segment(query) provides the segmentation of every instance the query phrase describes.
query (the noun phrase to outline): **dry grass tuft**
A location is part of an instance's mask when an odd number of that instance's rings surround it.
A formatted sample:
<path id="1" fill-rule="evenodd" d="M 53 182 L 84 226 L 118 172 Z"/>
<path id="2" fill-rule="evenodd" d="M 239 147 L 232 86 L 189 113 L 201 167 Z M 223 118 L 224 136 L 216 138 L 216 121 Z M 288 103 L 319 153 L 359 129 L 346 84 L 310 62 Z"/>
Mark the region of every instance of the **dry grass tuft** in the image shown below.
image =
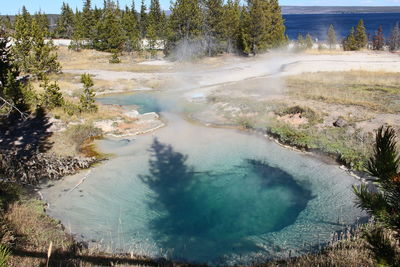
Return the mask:
<path id="1" fill-rule="evenodd" d="M 310 99 L 326 103 L 333 104 L 360 106 L 375 112 L 386 113 L 396 113 L 400 112 L 400 76 L 396 73 L 378 72 L 356 71 L 351 71 L 347 72 L 331 72 L 307 73 L 300 75 L 288 77 L 286 80 L 287 89 L 287 93 L 292 96 L 299 99 Z"/>

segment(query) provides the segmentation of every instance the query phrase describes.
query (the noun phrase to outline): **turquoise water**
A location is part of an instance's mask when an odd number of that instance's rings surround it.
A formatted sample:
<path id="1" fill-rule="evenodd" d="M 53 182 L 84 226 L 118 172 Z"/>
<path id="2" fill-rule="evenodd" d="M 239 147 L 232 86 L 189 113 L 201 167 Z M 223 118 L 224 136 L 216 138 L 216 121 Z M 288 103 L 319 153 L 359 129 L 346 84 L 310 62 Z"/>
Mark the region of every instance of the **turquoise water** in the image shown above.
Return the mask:
<path id="1" fill-rule="evenodd" d="M 131 94 L 126 94 L 107 96 L 98 97 L 96 100 L 101 103 L 107 104 L 131 106 L 137 106 L 138 110 L 141 114 L 151 112 L 160 112 L 161 108 L 159 102 L 156 97 L 151 94 L 147 93 L 135 93 Z"/>
<path id="2" fill-rule="evenodd" d="M 68 229 L 79 238 L 92 241 L 108 250 L 201 263 L 218 264 L 241 264 L 303 253 L 320 244 L 329 241 L 332 232 L 342 230 L 348 224 L 355 223 L 362 214 L 354 207 L 351 186 L 357 182 L 335 165 L 326 164 L 315 158 L 283 148 L 259 136 L 249 135 L 231 130 L 210 128 L 193 125 L 182 119 L 179 114 L 162 112 L 169 125 L 151 134 L 128 139 L 106 139 L 98 143 L 100 148 L 107 153 L 114 153 L 115 157 L 89 172 L 70 177 L 44 190 L 43 194 L 50 204 L 48 212 L 61 220 Z M 86 179 L 75 190 L 74 188 L 86 174 Z"/>

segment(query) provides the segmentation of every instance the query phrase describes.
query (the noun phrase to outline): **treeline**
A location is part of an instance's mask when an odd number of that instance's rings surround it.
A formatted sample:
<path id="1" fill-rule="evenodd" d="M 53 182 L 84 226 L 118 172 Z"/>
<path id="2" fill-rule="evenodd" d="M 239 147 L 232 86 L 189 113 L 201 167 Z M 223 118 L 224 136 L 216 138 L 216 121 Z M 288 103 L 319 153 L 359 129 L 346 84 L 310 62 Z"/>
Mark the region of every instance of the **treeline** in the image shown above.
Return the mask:
<path id="1" fill-rule="evenodd" d="M 82 10 L 73 10 L 67 3 L 63 3 L 57 25 L 53 32 L 48 32 L 48 22 L 42 14 L 36 14 L 40 19 L 40 25 L 48 37 L 72 39 L 71 48 L 78 51 L 82 48 L 86 48 L 112 52 L 148 50 L 154 54 L 158 50 L 163 49 L 166 55 L 178 50 L 182 53 L 189 53 L 197 55 L 212 55 L 223 52 L 235 52 L 249 55 L 258 53 L 283 44 L 288 40 L 285 34 L 285 28 L 278 0 L 247 0 L 245 5 L 241 6 L 239 0 L 177 0 L 171 3 L 171 15 L 167 16 L 161 9 L 159 0 L 151 0 L 149 7 L 142 0 L 139 13 L 135 8 L 135 3 L 121 8 L 118 3 L 112 0 L 105 0 L 102 8 L 92 7 L 91 0 L 85 0 Z M 11 21 L 6 22 L 7 26 L 15 32 L 20 31 Z M 24 7 L 20 16 L 26 16 L 29 14 Z"/>
<path id="2" fill-rule="evenodd" d="M 382 25 L 378 28 L 373 36 L 368 35 L 362 18 L 358 23 L 356 27 L 352 27 L 349 33 L 341 42 L 342 46 L 345 51 L 355 51 L 366 48 L 370 48 L 374 50 L 383 50 L 386 45 L 390 51 L 395 51 L 400 50 L 400 27 L 398 22 L 392 29 L 391 34 L 387 40 L 384 35 Z M 309 49 L 313 47 L 313 39 L 311 35 L 307 34 L 305 38 L 300 33 L 296 42 L 296 48 L 301 49 Z M 330 49 L 331 48 L 335 47 L 338 43 L 335 30 L 333 25 L 330 26 L 327 32 L 327 43 Z"/>

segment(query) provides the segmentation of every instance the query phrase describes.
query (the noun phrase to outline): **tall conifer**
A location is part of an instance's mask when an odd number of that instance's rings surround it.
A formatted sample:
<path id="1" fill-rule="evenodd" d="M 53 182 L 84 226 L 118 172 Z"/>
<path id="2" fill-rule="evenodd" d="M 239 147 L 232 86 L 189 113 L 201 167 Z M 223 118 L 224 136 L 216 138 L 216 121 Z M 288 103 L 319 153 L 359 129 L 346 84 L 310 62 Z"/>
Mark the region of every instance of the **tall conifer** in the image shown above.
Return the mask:
<path id="1" fill-rule="evenodd" d="M 57 21 L 57 25 L 55 29 L 55 35 L 59 38 L 65 38 L 70 39 L 72 38 L 74 22 L 74 15 L 73 11 L 67 3 L 63 3 L 61 8 L 61 12 L 60 16 Z"/>
<path id="2" fill-rule="evenodd" d="M 366 32 L 365 26 L 364 25 L 364 21 L 361 19 L 360 19 L 356 28 L 354 37 L 355 37 L 356 42 L 359 49 L 364 48 L 367 46 L 368 42 L 368 38 Z"/>
<path id="3" fill-rule="evenodd" d="M 233 52 L 237 50 L 240 31 L 240 25 L 241 15 L 240 0 L 228 0 L 224 8 L 222 24 L 223 22 L 223 38 L 226 43 L 226 52 Z"/>
<path id="4" fill-rule="evenodd" d="M 333 25 L 331 24 L 328 30 L 328 35 L 327 33 L 328 38 L 327 41 L 330 49 L 331 49 L 336 46 L 337 41 L 336 34 L 335 30 Z"/>

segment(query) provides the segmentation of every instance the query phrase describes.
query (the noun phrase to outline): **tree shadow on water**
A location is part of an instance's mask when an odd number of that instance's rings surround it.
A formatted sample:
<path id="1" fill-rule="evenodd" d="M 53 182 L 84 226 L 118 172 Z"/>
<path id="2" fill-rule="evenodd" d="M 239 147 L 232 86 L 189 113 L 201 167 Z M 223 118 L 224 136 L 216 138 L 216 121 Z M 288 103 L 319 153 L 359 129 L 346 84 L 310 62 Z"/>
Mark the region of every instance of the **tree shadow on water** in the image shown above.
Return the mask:
<path id="1" fill-rule="evenodd" d="M 168 251 L 167 256 L 177 260 L 188 260 L 192 262 L 218 261 L 218 258 L 237 252 L 243 253 L 261 250 L 254 242 L 248 239 L 248 235 L 235 233 L 231 233 L 235 228 L 228 225 L 234 226 L 236 217 L 232 216 L 224 217 L 222 205 L 213 205 L 213 201 L 219 201 L 213 192 L 218 192 L 218 188 L 212 188 L 213 184 L 205 184 L 198 176 L 209 176 L 210 172 L 195 172 L 194 168 L 186 163 L 188 156 L 175 151 L 171 145 L 164 144 L 154 139 L 150 149 L 151 155 L 149 162 L 149 175 L 139 176 L 156 195 L 148 204 L 150 208 L 159 212 L 160 216 L 152 220 L 149 225 L 154 239 L 158 246 Z M 224 219 L 230 222 L 220 221 Z"/>

